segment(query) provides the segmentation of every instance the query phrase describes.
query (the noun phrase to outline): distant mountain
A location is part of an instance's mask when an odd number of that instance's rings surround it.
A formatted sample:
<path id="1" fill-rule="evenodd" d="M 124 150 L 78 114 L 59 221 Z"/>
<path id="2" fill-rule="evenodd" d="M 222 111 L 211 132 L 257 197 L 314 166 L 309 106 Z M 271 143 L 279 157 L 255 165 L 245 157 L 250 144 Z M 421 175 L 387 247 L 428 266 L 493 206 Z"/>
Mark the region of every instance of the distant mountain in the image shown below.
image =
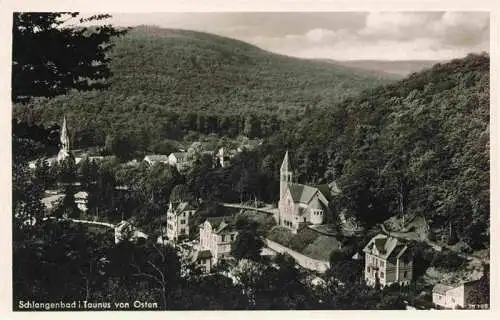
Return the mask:
<path id="1" fill-rule="evenodd" d="M 73 92 L 51 99 L 41 99 L 26 106 L 14 106 L 14 115 L 23 118 L 28 118 L 36 122 L 48 123 L 61 120 L 65 112 L 75 131 L 99 130 L 101 137 L 113 132 L 119 135 L 148 135 L 154 140 L 179 137 L 190 131 L 209 133 L 225 133 L 238 134 L 252 126 L 252 118 L 245 123 L 246 116 L 250 114 L 261 117 L 271 115 L 282 118 L 288 114 L 298 115 L 307 107 L 327 107 L 362 90 L 391 82 L 390 77 L 363 70 L 316 60 L 299 59 L 272 53 L 238 40 L 195 31 L 164 29 L 156 27 L 141 26 L 131 30 L 128 34 L 115 40 L 112 55 L 111 69 L 113 74 L 110 87 L 107 91 Z M 255 131 L 263 133 L 258 123 Z M 269 125 L 268 132 L 274 128 Z"/>
<path id="2" fill-rule="evenodd" d="M 441 60 L 351 60 L 347 61 L 331 60 L 326 60 L 332 63 L 349 67 L 361 69 L 362 70 L 379 72 L 379 76 L 393 76 L 396 78 L 402 78 L 414 73 L 427 69 L 438 63 L 444 63 L 447 61 Z"/>

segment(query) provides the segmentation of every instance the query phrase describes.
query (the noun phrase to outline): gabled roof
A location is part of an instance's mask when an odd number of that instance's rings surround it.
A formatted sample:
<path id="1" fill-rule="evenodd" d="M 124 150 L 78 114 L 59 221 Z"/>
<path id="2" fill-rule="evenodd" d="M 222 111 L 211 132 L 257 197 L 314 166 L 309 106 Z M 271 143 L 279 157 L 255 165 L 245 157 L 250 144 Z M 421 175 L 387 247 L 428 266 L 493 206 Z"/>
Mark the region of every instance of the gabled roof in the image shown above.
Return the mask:
<path id="1" fill-rule="evenodd" d="M 221 217 L 209 217 L 206 219 L 211 225 L 213 232 L 217 234 L 222 232 L 223 231 L 232 231 L 234 227 L 234 219 L 230 216 L 225 216 Z"/>
<path id="2" fill-rule="evenodd" d="M 314 187 L 319 190 L 328 201 L 331 201 L 332 199 L 332 192 L 329 185 L 328 184 L 324 184 L 322 185 L 318 185 Z"/>
<path id="3" fill-rule="evenodd" d="M 75 199 L 76 198 L 83 199 L 87 199 L 88 197 L 88 193 L 85 191 L 80 191 L 74 194 Z"/>
<path id="4" fill-rule="evenodd" d="M 176 211 L 180 213 L 187 210 L 194 210 L 195 208 L 188 202 L 182 202 L 180 203 L 179 203 L 176 209 Z"/>
<path id="5" fill-rule="evenodd" d="M 168 156 L 164 155 L 146 155 L 144 159 L 145 160 L 147 159 L 151 161 L 166 161 L 168 160 Z"/>
<path id="6" fill-rule="evenodd" d="M 202 259 L 209 259 L 213 257 L 213 256 L 210 250 L 200 250 L 195 253 L 194 258 L 195 261 Z"/>
<path id="7" fill-rule="evenodd" d="M 187 157 L 188 153 L 186 152 L 176 152 L 169 154 L 175 156 L 176 159 L 183 159 Z"/>
<path id="8" fill-rule="evenodd" d="M 213 232 L 216 233 L 220 233 L 225 230 L 229 231 L 233 229 L 234 225 L 234 221 L 233 217 L 229 216 L 224 216 L 222 217 L 209 217 L 204 221 L 208 221 L 212 227 Z"/>
<path id="9" fill-rule="evenodd" d="M 320 192 L 317 188 L 301 184 L 291 184 L 290 183 L 289 188 L 292 198 L 294 202 L 305 203 L 309 203 L 314 195 L 317 193 L 315 192 Z"/>
<path id="10" fill-rule="evenodd" d="M 378 234 L 370 240 L 363 250 L 366 254 L 367 253 L 373 254 L 383 259 L 388 259 L 395 261 L 404 254 L 407 249 L 407 245 L 403 244 L 399 239 L 382 234 Z"/>
<path id="11" fill-rule="evenodd" d="M 435 293 L 444 294 L 449 290 L 453 288 L 452 286 L 441 284 L 436 284 L 433 288 L 432 292 Z"/>

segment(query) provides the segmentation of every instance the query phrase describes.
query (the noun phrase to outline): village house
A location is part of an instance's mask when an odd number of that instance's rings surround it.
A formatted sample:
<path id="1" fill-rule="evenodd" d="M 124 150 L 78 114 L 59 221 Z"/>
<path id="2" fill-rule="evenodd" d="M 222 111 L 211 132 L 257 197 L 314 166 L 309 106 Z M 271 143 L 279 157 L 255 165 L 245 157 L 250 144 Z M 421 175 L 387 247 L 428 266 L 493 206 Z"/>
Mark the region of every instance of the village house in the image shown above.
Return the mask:
<path id="1" fill-rule="evenodd" d="M 84 212 L 85 212 L 89 209 L 87 208 L 88 198 L 88 193 L 85 191 L 80 191 L 74 194 L 75 202 L 77 206 L 78 209 Z"/>
<path id="2" fill-rule="evenodd" d="M 135 243 L 149 239 L 147 235 L 141 231 L 137 230 L 137 229 L 134 225 L 127 221 L 122 221 L 116 225 L 114 229 L 115 237 L 115 244 L 118 244 L 124 241 L 129 241 Z"/>
<path id="3" fill-rule="evenodd" d="M 288 152 L 287 150 L 280 171 L 280 199 L 278 205 L 278 210 L 275 218 L 278 225 L 283 226 L 289 229 L 295 234 L 300 226 L 308 224 L 317 225 L 323 224 L 327 213 L 329 209 L 329 203 L 332 194 L 328 185 L 315 187 L 292 182 L 292 172 L 290 169 Z"/>
<path id="4" fill-rule="evenodd" d="M 480 294 L 477 294 L 481 280 L 475 280 L 457 284 L 450 285 L 444 284 L 436 284 L 432 291 L 432 301 L 438 308 L 453 309 L 459 308 L 476 309 L 480 309 L 489 308 L 485 297 Z"/>
<path id="5" fill-rule="evenodd" d="M 176 153 L 171 153 L 168 157 L 168 164 L 176 168 L 177 168 L 178 171 L 182 171 L 189 168 L 188 153 L 186 152 L 174 152 Z"/>
<path id="6" fill-rule="evenodd" d="M 413 260 L 408 246 L 402 243 L 399 239 L 382 234 L 378 234 L 370 240 L 363 250 L 365 254 L 365 282 L 371 286 L 375 286 L 378 280 L 381 288 L 396 283 L 400 285 L 408 285 L 412 278 L 413 264 Z"/>
<path id="7" fill-rule="evenodd" d="M 210 273 L 213 265 L 212 263 L 212 259 L 213 257 L 211 251 L 207 249 L 202 249 L 204 250 L 197 250 L 193 256 L 193 263 L 194 261 L 196 267 L 200 268 L 203 272 L 208 273 Z"/>
<path id="8" fill-rule="evenodd" d="M 231 159 L 237 154 L 237 150 L 228 150 L 227 148 L 221 147 L 217 152 L 215 155 L 215 160 L 216 166 L 221 167 L 228 167 L 230 164 Z"/>
<path id="9" fill-rule="evenodd" d="M 167 211 L 167 223 L 166 232 L 167 240 L 171 242 L 176 242 L 180 239 L 189 237 L 189 218 L 193 216 L 196 210 L 192 205 L 187 202 L 170 202 L 169 207 Z"/>
<path id="10" fill-rule="evenodd" d="M 229 257 L 231 252 L 231 245 L 236 238 L 238 232 L 234 229 L 234 224 L 231 217 L 209 217 L 200 227 L 200 234 L 199 232 L 200 241 L 199 246 L 201 250 L 205 249 L 210 251 L 212 256 L 212 265 L 216 265 L 221 259 L 225 259 Z"/>

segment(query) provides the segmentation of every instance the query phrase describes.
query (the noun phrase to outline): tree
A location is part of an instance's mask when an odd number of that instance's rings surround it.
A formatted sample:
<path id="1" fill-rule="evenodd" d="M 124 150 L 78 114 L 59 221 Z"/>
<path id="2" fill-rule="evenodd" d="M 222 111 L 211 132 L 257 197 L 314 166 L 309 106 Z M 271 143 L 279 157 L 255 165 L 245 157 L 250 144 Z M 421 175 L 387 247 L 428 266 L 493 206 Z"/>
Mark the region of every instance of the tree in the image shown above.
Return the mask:
<path id="1" fill-rule="evenodd" d="M 180 263 L 175 250 L 169 246 L 165 246 L 159 247 L 153 244 L 146 244 L 142 249 L 145 253 L 136 255 L 136 259 L 132 263 L 132 268 L 136 270 L 132 275 L 142 278 L 149 279 L 160 293 L 163 308 L 167 308 L 168 304 L 167 298 L 169 291 L 174 289 L 177 285 L 180 273 Z"/>
<path id="2" fill-rule="evenodd" d="M 350 285 L 359 282 L 360 276 L 362 273 L 364 266 L 362 261 L 357 260 L 353 260 L 350 255 L 348 255 L 341 251 L 333 251 L 330 255 L 330 267 L 328 270 L 328 275 L 332 276 L 335 279 L 347 285 Z"/>
<path id="3" fill-rule="evenodd" d="M 103 20 L 111 16 L 106 14 L 96 15 L 74 21 L 79 17 L 79 13 L 73 12 L 43 13 L 24 13 L 13 13 L 12 91 L 12 98 L 15 102 L 20 101 L 25 101 L 31 97 L 52 97 L 66 92 L 71 89 L 85 90 L 98 89 L 106 86 L 104 80 L 110 77 L 111 73 L 108 66 L 110 59 L 108 52 L 112 47 L 110 40 L 114 37 L 124 34 L 125 30 L 118 30 L 108 25 L 90 28 L 82 26 L 74 26 L 74 22 L 84 23 Z"/>
<path id="4" fill-rule="evenodd" d="M 41 159 L 37 160 L 34 175 L 38 183 L 42 186 L 43 190 L 45 190 L 54 185 L 55 181 L 56 181 L 55 177 L 51 174 L 51 169 L 48 163 L 44 158 L 39 158 Z"/>
<path id="5" fill-rule="evenodd" d="M 58 181 L 65 184 L 71 184 L 76 182 L 77 172 L 77 168 L 76 163 L 74 158 L 71 154 L 70 157 L 67 158 L 61 161 L 56 164 L 58 175 Z"/>
<path id="6" fill-rule="evenodd" d="M 248 259 L 256 261 L 259 261 L 261 257 L 260 254 L 262 249 L 264 245 L 263 241 L 257 232 L 258 228 L 258 223 L 247 218 L 241 217 L 236 221 L 236 229 L 238 230 L 238 234 L 235 240 L 232 245 L 231 253 L 237 260 L 244 259 Z"/>

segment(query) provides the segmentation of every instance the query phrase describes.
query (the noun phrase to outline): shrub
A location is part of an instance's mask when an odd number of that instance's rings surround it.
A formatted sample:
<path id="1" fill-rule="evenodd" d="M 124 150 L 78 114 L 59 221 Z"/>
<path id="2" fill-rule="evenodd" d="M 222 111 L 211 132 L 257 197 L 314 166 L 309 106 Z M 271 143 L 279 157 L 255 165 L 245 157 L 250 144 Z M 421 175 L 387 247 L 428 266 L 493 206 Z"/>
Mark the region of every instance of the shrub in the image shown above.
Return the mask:
<path id="1" fill-rule="evenodd" d="M 434 259 L 432 261 L 431 265 L 440 271 L 456 271 L 464 267 L 467 261 L 465 258 L 461 257 L 456 253 L 451 251 L 446 251 L 435 255 Z"/>

